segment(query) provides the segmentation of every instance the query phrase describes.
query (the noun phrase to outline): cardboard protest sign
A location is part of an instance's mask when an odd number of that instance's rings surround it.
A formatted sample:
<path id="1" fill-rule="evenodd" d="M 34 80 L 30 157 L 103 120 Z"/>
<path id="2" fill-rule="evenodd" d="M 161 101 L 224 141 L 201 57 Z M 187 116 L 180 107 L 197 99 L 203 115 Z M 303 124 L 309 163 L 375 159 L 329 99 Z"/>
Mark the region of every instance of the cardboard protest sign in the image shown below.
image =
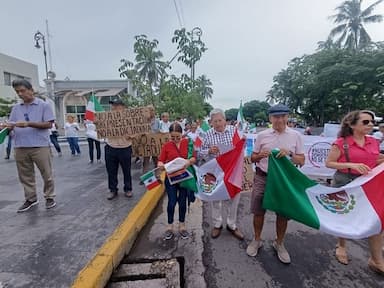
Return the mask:
<path id="1" fill-rule="evenodd" d="M 252 188 L 254 173 L 253 165 L 251 162 L 251 157 L 244 157 L 243 177 L 242 190 L 242 192 L 249 192 L 253 189 Z"/>
<path id="2" fill-rule="evenodd" d="M 151 156 L 157 156 L 160 154 L 161 148 L 164 143 L 168 141 L 169 137 L 169 133 L 150 133 L 146 134 L 138 135 L 136 137 L 132 138 L 132 150 L 133 156 L 138 157 L 142 157 L 142 156 L 146 157 Z"/>
<path id="3" fill-rule="evenodd" d="M 98 138 L 122 138 L 128 136 L 132 136 L 145 133 L 151 133 L 150 107 L 138 107 L 134 108 L 125 109 L 121 111 L 116 111 L 100 112 L 95 114 L 95 123 L 97 128 L 97 132 Z"/>

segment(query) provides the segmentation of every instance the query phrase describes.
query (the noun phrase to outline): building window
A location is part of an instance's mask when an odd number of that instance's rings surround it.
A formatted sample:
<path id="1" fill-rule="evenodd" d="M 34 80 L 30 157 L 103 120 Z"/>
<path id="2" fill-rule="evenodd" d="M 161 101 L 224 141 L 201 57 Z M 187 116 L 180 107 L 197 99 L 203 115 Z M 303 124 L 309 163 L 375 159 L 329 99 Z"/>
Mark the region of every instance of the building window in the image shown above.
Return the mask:
<path id="1" fill-rule="evenodd" d="M 11 74 L 7 72 L 4 72 L 4 85 L 7 86 L 11 86 Z"/>
<path id="2" fill-rule="evenodd" d="M 23 79 L 29 81 L 31 84 L 31 78 L 7 72 L 4 72 L 4 85 L 7 86 L 12 86 L 12 82 L 15 80 Z"/>
<path id="3" fill-rule="evenodd" d="M 86 107 L 85 105 L 69 105 L 67 106 L 66 107 L 66 113 L 69 114 L 70 114 L 76 117 L 78 123 L 83 123 L 85 115 Z"/>

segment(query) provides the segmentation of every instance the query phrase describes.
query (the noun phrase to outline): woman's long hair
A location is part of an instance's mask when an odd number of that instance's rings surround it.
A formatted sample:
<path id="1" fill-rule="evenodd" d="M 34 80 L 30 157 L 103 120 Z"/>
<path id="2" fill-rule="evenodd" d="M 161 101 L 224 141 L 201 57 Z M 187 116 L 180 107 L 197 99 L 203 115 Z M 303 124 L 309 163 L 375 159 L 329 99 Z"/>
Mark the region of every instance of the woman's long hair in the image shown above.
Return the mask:
<path id="1" fill-rule="evenodd" d="M 371 119 L 374 120 L 374 114 L 372 111 L 366 110 L 356 110 L 348 113 L 343 119 L 341 123 L 341 127 L 339 133 L 338 132 L 338 137 L 343 137 L 343 138 L 354 135 L 353 134 L 353 130 L 351 126 L 356 125 L 360 117 L 360 114 L 364 113 L 369 115 L 373 118 Z"/>

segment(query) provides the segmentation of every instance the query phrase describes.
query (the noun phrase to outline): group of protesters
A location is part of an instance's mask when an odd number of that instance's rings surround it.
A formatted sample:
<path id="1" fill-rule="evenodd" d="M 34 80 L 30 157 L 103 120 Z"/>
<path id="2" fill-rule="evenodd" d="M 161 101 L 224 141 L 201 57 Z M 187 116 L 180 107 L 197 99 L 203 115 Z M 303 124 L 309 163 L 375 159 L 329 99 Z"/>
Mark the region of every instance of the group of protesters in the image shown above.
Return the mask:
<path id="1" fill-rule="evenodd" d="M 19 179 L 24 189 L 25 201 L 17 212 L 23 212 L 38 204 L 34 172 L 34 164 L 40 170 L 44 183 L 45 208 L 50 209 L 56 206 L 50 147 L 50 136 L 56 127 L 52 125 L 55 119 L 51 108 L 48 103 L 34 96 L 32 85 L 27 80 L 16 80 L 11 84 L 22 101 L 14 106 L 6 126 L 13 135 L 15 157 Z M 259 249 L 263 246 L 262 235 L 265 211 L 262 205 L 267 176 L 269 172 L 268 159 L 273 149 L 278 148 L 277 158 L 286 157 L 296 165 L 302 166 L 305 160 L 303 140 L 301 134 L 288 126 L 289 108 L 281 103 L 269 108 L 269 120 L 272 126 L 258 134 L 250 160 L 256 164 L 252 191 L 249 205 L 253 218 L 254 237 L 245 250 L 250 257 L 257 256 Z M 331 186 L 340 187 L 361 175 L 367 174 L 373 168 L 384 161 L 384 155 L 380 153 L 380 145 L 383 141 L 383 135 L 377 140 L 369 135 L 374 127 L 374 114 L 366 109 L 348 113 L 342 121 L 339 136 L 333 144 L 325 165 L 336 170 Z M 186 132 L 182 119 L 170 122 L 168 113 L 163 113 L 160 120 L 155 117 L 154 109 L 151 113 L 151 127 L 153 132 L 169 133 L 169 141 L 162 146 L 160 155 L 151 158 L 153 165 L 162 169 L 165 164 L 179 157 L 186 159 L 185 169 L 201 160 L 206 162 L 229 150 L 235 131 L 235 126 L 227 124 L 224 112 L 220 109 L 213 109 L 209 115 L 211 128 L 203 134 L 201 147 L 197 150 L 191 147 L 189 139 L 198 137 L 199 123 L 192 123 Z M 118 167 L 122 167 L 124 178 L 123 189 L 125 197 L 133 197 L 131 172 L 132 152 L 132 139 L 128 136 L 123 138 L 105 139 L 105 163 L 108 176 L 109 200 L 115 199 L 118 195 Z M 168 198 L 167 210 L 168 218 L 168 225 L 163 239 L 169 240 L 175 237 L 174 214 L 177 203 L 179 211 L 179 223 L 177 231 L 182 239 L 186 239 L 189 235 L 186 223 L 186 207 L 188 190 L 179 183 L 173 184 L 165 177 L 165 187 Z M 244 235 L 238 225 L 237 214 L 241 193 L 229 200 L 212 202 L 212 225 L 211 236 L 214 240 L 221 235 L 224 224 L 223 207 L 226 211 L 226 230 L 239 240 L 244 240 Z M 284 244 L 284 240 L 289 219 L 282 215 L 276 213 L 276 237 L 272 245 L 282 263 L 289 264 L 291 260 L 289 253 Z M 383 236 L 379 234 L 368 239 L 371 256 L 367 265 L 374 271 L 384 275 L 384 262 L 382 252 Z M 347 265 L 349 260 L 347 250 L 346 239 L 339 238 L 336 245 L 335 256 L 340 263 Z M 68 138 L 76 138 L 79 127 L 72 117 L 67 117 L 66 129 Z M 76 139 L 69 139 L 71 155 L 79 155 L 81 152 Z M 119 99 L 111 101 L 112 111 L 120 111 L 127 106 Z M 143 173 L 150 170 L 150 157 L 143 157 Z M 86 123 L 88 129 L 94 133 L 97 123 Z M 100 142 L 96 147 L 98 161 L 100 157 Z"/>

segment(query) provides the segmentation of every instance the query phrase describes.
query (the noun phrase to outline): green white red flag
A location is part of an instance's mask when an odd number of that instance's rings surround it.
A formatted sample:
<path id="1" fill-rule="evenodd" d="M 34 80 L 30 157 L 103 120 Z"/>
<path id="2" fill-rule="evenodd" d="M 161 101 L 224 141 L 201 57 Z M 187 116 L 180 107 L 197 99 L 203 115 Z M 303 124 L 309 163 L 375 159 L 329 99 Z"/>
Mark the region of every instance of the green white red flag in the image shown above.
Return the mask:
<path id="1" fill-rule="evenodd" d="M 104 110 L 103 108 L 98 101 L 94 94 L 93 93 L 88 103 L 86 108 L 85 119 L 93 122 L 95 118 L 95 113 L 98 112 L 103 112 Z"/>
<path id="2" fill-rule="evenodd" d="M 204 201 L 210 201 L 227 200 L 235 197 L 241 191 L 243 178 L 244 148 L 245 139 L 241 139 L 233 149 L 211 160 L 199 167 L 195 167 L 197 179 L 197 185 L 198 193 L 194 195 Z"/>
<path id="3" fill-rule="evenodd" d="M 269 158 L 267 182 L 263 202 L 263 207 L 276 212 L 306 225 L 335 236 L 352 239 L 360 239 L 379 234 L 383 230 L 384 224 L 384 163 L 376 167 L 366 175 L 359 177 L 350 183 L 340 188 L 335 188 L 321 185 L 303 175 L 287 158 L 275 158 L 275 150 Z"/>

